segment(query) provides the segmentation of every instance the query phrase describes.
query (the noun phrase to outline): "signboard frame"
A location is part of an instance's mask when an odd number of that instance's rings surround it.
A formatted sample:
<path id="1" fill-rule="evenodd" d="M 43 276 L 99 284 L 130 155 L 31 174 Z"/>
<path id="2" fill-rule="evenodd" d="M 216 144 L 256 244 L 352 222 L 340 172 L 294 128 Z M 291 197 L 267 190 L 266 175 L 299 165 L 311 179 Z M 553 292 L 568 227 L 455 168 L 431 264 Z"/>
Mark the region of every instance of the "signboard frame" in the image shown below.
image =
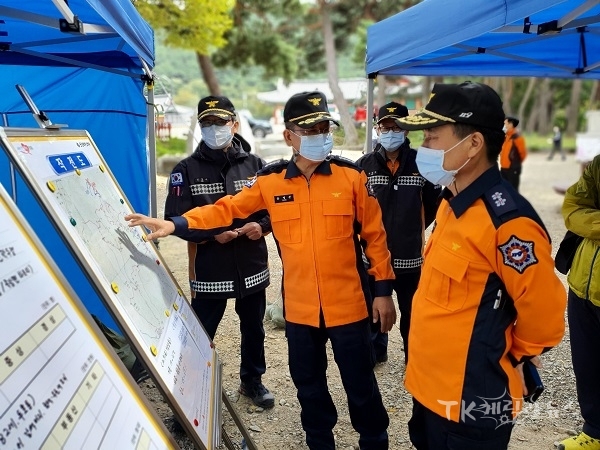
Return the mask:
<path id="1" fill-rule="evenodd" d="M 27 221 L 12 200 L 2 185 L 0 185 L 0 209 L 6 212 L 9 220 L 13 222 L 15 229 L 19 232 L 19 236 L 13 236 L 13 242 L 18 242 L 20 236 L 27 243 L 29 248 L 24 250 L 37 258 L 38 265 L 32 262 L 28 267 L 33 276 L 49 276 L 58 290 L 59 298 L 54 300 L 55 304 L 48 304 L 49 314 L 53 311 L 62 312 L 67 320 L 74 326 L 74 333 L 83 331 L 95 345 L 94 350 L 100 350 L 102 355 L 100 359 L 90 354 L 90 360 L 85 362 L 81 368 L 86 380 L 93 382 L 89 375 L 94 375 L 94 366 L 104 375 L 108 370 L 109 380 L 117 379 L 125 385 L 116 388 L 125 388 L 129 396 L 126 401 L 133 400 L 139 409 L 148 420 L 150 425 L 163 440 L 166 448 L 179 448 L 173 437 L 168 431 L 164 424 L 115 353 L 73 289 L 68 282 Z M 19 337 L 19 342 L 23 342 L 23 350 L 18 353 L 22 354 L 20 361 L 15 360 L 20 354 L 7 356 L 16 344 L 15 342 L 0 344 L 0 350 L 3 356 L 2 361 L 6 361 L 5 356 L 12 360 L 9 370 L 18 370 L 18 366 L 30 358 L 31 353 L 27 354 L 27 334 L 32 334 L 36 325 L 32 325 L 30 329 Z M 68 405 L 76 408 L 71 415 L 80 416 L 86 410 L 81 408 L 81 393 L 85 388 L 83 381 Z M 68 412 L 66 408 L 59 416 L 59 420 L 55 422 L 50 434 L 44 438 L 50 447 L 54 445 L 47 440 L 55 435 L 51 432 L 57 431 L 58 436 L 62 435 L 66 440 L 69 435 L 58 426 L 60 419 L 66 417 Z M 57 389 L 55 398 L 49 397 L 45 406 L 49 408 L 51 404 L 59 399 L 60 394 Z M 49 374 L 47 369 L 37 373 L 33 380 L 28 380 L 28 387 L 32 384 L 39 374 L 43 373 L 46 378 Z M 5 415 L 13 405 L 0 412 L 0 417 L 6 419 Z M 21 279 L 16 287 L 22 289 L 26 284 L 20 285 L 27 279 Z M 69 373 L 68 379 L 77 381 L 78 377 Z M 45 274 L 39 272 L 39 265 L 43 266 Z M 91 343 L 78 341 L 82 347 Z M 52 327 L 52 319 L 44 328 Z M 26 254 L 23 249 L 19 249 L 20 255 Z M 3 376 L 0 385 L 8 379 Z M 108 362 L 109 366 L 102 366 L 102 362 Z M 22 299 L 21 304 L 30 300 Z M 3 290 L 3 296 L 9 294 Z M 43 417 L 48 417 L 47 411 Z M 9 437 L 3 435 L 3 440 Z M 30 352 L 36 351 L 31 347 Z M 22 377 L 18 382 L 23 383 Z M 47 289 L 52 290 L 53 285 Z M 41 429 L 39 424 L 37 429 Z"/>
<path id="2" fill-rule="evenodd" d="M 67 158 L 47 158 L 54 166 L 43 170 L 54 170 L 58 185 L 63 175 L 73 177 L 93 168 L 99 168 L 113 185 L 124 211 L 120 218 L 124 229 L 128 228 L 123 218 L 125 214 L 133 211 L 131 206 L 90 135 L 84 130 L 56 130 L 0 127 L 0 145 L 23 178 L 25 182 L 95 288 L 116 322 L 129 340 L 137 356 L 141 359 L 191 439 L 203 450 L 211 450 L 219 446 L 221 441 L 222 387 L 222 366 L 214 347 L 154 244 L 145 240 L 145 230 L 134 229 L 146 243 L 134 242 L 151 253 L 154 263 L 163 270 L 178 293 L 177 297 L 164 311 L 164 330 L 172 326 L 174 330 L 161 332 L 159 342 L 150 346 L 141 338 L 142 334 L 124 311 L 117 298 L 120 286 L 106 277 L 88 248 L 75 236 L 73 219 L 69 222 L 48 197 L 48 191 L 57 187 L 54 183 L 41 177 L 37 166 L 32 169 L 40 161 L 29 163 L 24 150 L 38 145 L 42 147 L 57 144 L 59 152 L 61 143 L 70 148 L 75 143 L 89 153 L 81 159 L 81 163 L 71 161 L 72 167 L 68 167 Z M 190 402 L 190 397 L 174 391 L 180 366 L 178 362 L 172 364 L 177 369 L 177 376 L 166 376 L 157 359 L 169 359 L 168 364 L 172 363 L 177 349 L 185 347 L 189 338 L 206 352 L 209 369 L 204 369 L 205 379 L 207 370 L 211 379 L 202 386 L 209 390 L 202 404 L 187 405 L 186 410 L 180 400 Z M 165 337 L 169 333 L 189 333 L 180 341 Z M 204 429 L 201 434 L 198 420 L 190 417 L 202 413 Z M 124 236 L 129 244 L 134 240 Z M 115 230 L 123 235 L 127 231 Z M 175 323 L 182 328 L 175 330 Z M 198 370 L 194 370 L 194 375 L 198 377 Z M 179 351 L 179 362 L 183 356 Z M 180 317 L 178 324 L 175 317 Z"/>

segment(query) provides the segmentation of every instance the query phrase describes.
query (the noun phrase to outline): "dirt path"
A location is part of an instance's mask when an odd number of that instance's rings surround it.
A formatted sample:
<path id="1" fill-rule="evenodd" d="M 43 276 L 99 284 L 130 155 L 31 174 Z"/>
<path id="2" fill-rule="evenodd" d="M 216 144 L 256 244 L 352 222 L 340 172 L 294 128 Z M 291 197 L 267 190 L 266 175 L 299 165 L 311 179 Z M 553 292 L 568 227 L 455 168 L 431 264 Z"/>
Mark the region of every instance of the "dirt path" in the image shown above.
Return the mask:
<path id="1" fill-rule="evenodd" d="M 239 362 L 239 321 L 231 303 L 214 339 L 224 364 L 223 389 L 234 402 L 256 443 L 268 450 L 295 450 L 306 449 L 303 431 L 300 424 L 300 409 L 287 364 L 287 349 L 284 332 L 268 321 L 265 325 L 267 335 L 266 344 L 267 371 L 263 379 L 265 384 L 276 396 L 276 406 L 271 410 L 263 411 L 254 407 L 249 400 L 237 395 Z M 540 400 L 521 415 L 513 433 L 510 448 L 514 450 L 551 449 L 569 433 L 573 433 L 581 426 L 571 363 L 567 332 L 562 343 L 543 357 L 545 367 L 542 374 L 546 389 Z M 571 155 L 566 162 L 545 160 L 545 154 L 532 154 L 524 164 L 521 191 L 532 203 L 544 221 L 552 237 L 555 251 L 565 231 L 560 211 L 563 197 L 554 192 L 552 185 L 571 184 L 579 177 L 579 166 Z M 375 368 L 380 387 L 391 421 L 389 429 L 391 449 L 411 448 L 406 426 L 411 412 L 411 398 L 402 385 L 404 366 L 401 360 L 401 346 L 399 330 L 395 327 L 390 334 L 389 361 Z M 338 423 L 334 431 L 339 449 L 353 449 L 359 438 L 352 428 L 347 410 L 344 392 L 336 366 L 330 357 L 329 384 L 339 415 Z M 185 242 L 171 237 L 160 241 L 160 250 L 179 283 L 187 293 L 187 262 Z M 281 275 L 281 266 L 273 241 L 268 238 L 272 283 L 268 290 L 268 301 L 275 302 Z M 172 425 L 170 409 L 149 380 L 142 387 L 168 425 Z M 226 431 L 238 444 L 242 439 L 228 415 L 224 414 Z M 164 203 L 166 178 L 158 177 L 158 204 L 161 217 Z M 185 436 L 176 434 L 182 448 L 194 448 Z"/>

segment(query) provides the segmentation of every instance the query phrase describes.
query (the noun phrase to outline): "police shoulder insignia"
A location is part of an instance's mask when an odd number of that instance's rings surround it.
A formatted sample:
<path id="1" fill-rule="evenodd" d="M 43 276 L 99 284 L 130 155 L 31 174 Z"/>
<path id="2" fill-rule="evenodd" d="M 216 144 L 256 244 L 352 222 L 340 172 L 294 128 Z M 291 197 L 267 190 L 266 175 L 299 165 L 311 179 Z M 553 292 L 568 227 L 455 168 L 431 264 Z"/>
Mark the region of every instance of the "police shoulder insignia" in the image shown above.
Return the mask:
<path id="1" fill-rule="evenodd" d="M 184 184 L 183 181 L 183 176 L 181 172 L 175 172 L 177 173 L 172 173 L 170 176 L 170 180 L 171 186 L 180 186 Z"/>
<path id="2" fill-rule="evenodd" d="M 246 187 L 250 188 L 255 184 L 257 180 L 257 176 L 256 175 L 253 177 L 248 181 L 245 184 Z"/>
<path id="3" fill-rule="evenodd" d="M 538 262 L 534 252 L 534 242 L 521 240 L 513 234 L 508 241 L 502 245 L 498 246 L 499 251 L 502 253 L 504 264 L 515 269 L 520 273 L 523 273 L 526 268 Z"/>
<path id="4" fill-rule="evenodd" d="M 511 194 L 501 184 L 497 184 L 487 191 L 485 194 L 488 204 L 490 205 L 496 216 L 500 217 L 508 213 L 518 209 L 517 205 Z"/>

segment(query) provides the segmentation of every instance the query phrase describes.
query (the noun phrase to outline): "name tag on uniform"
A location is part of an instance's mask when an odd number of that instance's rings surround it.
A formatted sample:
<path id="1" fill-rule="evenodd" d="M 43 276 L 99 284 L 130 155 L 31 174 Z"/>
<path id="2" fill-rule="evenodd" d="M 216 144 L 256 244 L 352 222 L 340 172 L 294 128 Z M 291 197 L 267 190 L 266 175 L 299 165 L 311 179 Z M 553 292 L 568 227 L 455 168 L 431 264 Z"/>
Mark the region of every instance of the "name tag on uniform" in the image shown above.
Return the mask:
<path id="1" fill-rule="evenodd" d="M 277 203 L 282 203 L 293 202 L 294 200 L 294 195 L 292 194 L 286 194 L 282 195 L 278 195 L 274 196 L 274 202 Z"/>

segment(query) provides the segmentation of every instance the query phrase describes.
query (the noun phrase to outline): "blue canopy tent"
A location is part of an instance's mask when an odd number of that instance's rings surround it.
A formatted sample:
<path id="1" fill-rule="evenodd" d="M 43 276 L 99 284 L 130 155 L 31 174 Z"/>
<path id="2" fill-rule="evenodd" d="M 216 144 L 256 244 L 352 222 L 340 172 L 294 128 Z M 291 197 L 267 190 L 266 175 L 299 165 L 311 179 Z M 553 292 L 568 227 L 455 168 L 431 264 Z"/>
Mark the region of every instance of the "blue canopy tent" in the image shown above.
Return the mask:
<path id="1" fill-rule="evenodd" d="M 371 81 L 379 74 L 385 75 L 515 76 L 599 79 L 600 75 L 600 0 L 462 0 L 449 3 L 445 0 L 426 0 L 368 28 L 367 39 L 366 72 Z"/>
<path id="2" fill-rule="evenodd" d="M 18 84 L 24 87 L 37 107 L 55 124 L 67 124 L 69 128 L 88 130 L 136 211 L 151 213 L 155 188 L 154 163 L 153 140 L 154 115 L 143 93 L 144 84 L 152 82 L 151 69 L 154 65 L 154 48 L 153 31 L 134 8 L 130 0 L 68 0 L 0 0 L 0 81 L 2 88 L 0 99 L 0 126 L 39 128 L 31 112 L 14 86 Z M 0 181 L 13 196 L 17 204 L 90 311 L 112 324 L 99 299 L 19 176 L 13 173 L 6 155 L 0 156 Z M 152 139 L 149 147 L 146 138 Z"/>

